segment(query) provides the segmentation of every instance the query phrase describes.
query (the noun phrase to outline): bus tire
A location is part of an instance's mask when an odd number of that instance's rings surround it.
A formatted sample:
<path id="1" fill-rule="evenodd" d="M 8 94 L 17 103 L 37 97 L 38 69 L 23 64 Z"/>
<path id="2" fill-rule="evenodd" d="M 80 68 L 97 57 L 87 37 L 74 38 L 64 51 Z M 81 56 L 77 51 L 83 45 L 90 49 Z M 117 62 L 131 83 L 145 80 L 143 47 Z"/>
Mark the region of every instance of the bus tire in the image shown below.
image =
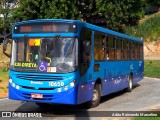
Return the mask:
<path id="1" fill-rule="evenodd" d="M 88 104 L 87 107 L 92 108 L 97 107 L 99 105 L 101 96 L 101 84 L 97 84 L 99 83 L 95 84 L 94 91 L 93 92 L 93 96 L 92 100 L 91 100 L 86 104 Z"/>
<path id="2" fill-rule="evenodd" d="M 128 82 L 128 86 L 127 91 L 130 92 L 132 91 L 133 87 L 133 76 L 130 75 L 129 78 Z"/>

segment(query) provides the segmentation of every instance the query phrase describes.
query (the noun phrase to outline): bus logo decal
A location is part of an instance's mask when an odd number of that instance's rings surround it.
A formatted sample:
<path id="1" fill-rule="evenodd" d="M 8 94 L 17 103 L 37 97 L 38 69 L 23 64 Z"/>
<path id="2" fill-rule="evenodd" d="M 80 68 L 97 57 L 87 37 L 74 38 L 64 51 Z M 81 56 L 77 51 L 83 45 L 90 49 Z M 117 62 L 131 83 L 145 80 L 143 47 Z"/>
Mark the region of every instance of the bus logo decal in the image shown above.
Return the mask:
<path id="1" fill-rule="evenodd" d="M 43 82 L 37 81 L 31 81 L 31 84 L 43 84 Z"/>
<path id="2" fill-rule="evenodd" d="M 132 63 L 130 66 L 131 71 L 132 70 L 134 69 L 134 68 Z"/>
<path id="3" fill-rule="evenodd" d="M 115 79 L 114 84 L 118 84 L 118 86 L 121 81 L 121 78 L 120 80 L 116 80 Z"/>
<path id="4" fill-rule="evenodd" d="M 40 62 L 39 61 L 38 66 L 39 71 L 43 72 L 47 72 L 47 68 L 48 64 L 47 62 Z"/>

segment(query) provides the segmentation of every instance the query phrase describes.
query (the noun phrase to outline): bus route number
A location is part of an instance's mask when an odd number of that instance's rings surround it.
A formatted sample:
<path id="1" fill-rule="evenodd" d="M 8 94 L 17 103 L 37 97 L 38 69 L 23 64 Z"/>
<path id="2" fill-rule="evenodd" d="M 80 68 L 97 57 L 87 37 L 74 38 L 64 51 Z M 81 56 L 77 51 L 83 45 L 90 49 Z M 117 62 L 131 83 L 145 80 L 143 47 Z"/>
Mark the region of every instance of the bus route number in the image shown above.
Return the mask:
<path id="1" fill-rule="evenodd" d="M 52 86 L 57 87 L 64 86 L 64 82 L 49 82 L 49 86 L 51 86 L 54 87 Z"/>

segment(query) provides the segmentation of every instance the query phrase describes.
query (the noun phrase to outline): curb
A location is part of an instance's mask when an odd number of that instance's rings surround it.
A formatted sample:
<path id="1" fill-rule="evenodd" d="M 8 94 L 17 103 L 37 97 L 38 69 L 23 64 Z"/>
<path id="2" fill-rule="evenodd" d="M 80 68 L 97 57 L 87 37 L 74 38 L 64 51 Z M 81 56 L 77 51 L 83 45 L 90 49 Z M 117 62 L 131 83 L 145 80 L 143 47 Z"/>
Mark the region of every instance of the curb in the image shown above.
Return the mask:
<path id="1" fill-rule="evenodd" d="M 160 80 L 160 78 L 156 78 L 148 77 L 143 77 L 145 78 L 157 80 Z"/>
<path id="2" fill-rule="evenodd" d="M 3 100 L 5 100 L 9 98 L 7 97 L 0 97 L 0 101 Z"/>
<path id="3" fill-rule="evenodd" d="M 8 98 L 8 96 L 4 97 L 1 97 L 0 95 L 0 99 L 4 99 Z"/>
<path id="4" fill-rule="evenodd" d="M 150 111 L 159 111 L 160 109 L 160 104 L 158 104 L 150 106 L 140 109 L 140 111 L 147 111 L 145 110 Z"/>

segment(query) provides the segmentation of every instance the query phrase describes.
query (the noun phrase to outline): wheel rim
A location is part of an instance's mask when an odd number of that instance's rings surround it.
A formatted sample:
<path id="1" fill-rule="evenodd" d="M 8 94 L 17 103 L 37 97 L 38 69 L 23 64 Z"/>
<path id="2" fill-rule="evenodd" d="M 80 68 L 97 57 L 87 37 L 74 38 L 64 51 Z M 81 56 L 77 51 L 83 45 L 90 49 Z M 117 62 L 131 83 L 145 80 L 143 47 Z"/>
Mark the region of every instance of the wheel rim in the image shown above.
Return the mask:
<path id="1" fill-rule="evenodd" d="M 132 88 L 132 79 L 129 80 L 129 86 L 131 90 Z"/>
<path id="2" fill-rule="evenodd" d="M 98 92 L 98 91 L 94 89 L 93 98 L 93 102 L 96 102 L 98 99 L 98 95 L 99 97 Z"/>

